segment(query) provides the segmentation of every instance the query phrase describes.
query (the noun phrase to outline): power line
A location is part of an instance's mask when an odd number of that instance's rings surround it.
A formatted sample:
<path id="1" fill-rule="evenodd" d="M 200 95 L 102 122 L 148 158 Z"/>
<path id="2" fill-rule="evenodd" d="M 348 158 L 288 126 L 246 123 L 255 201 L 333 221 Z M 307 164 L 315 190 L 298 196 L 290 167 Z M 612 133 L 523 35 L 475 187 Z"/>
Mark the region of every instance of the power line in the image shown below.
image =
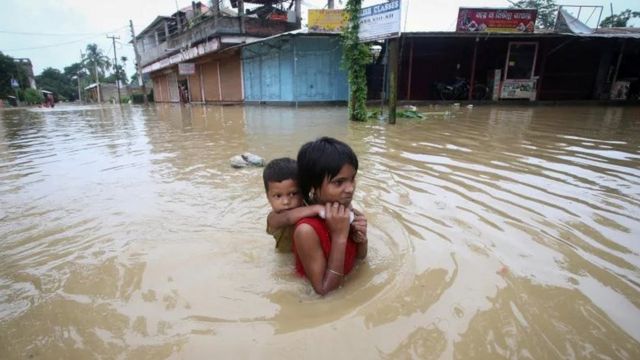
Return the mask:
<path id="1" fill-rule="evenodd" d="M 55 47 L 72 44 L 92 39 L 96 38 L 99 36 L 105 35 L 107 33 L 97 33 L 99 34 L 71 41 L 53 44 L 48 45 L 31 47 L 23 48 L 12 49 L 2 50 L 5 52 L 21 51 L 28 50 L 35 50 Z M 121 30 L 126 28 L 126 26 L 115 30 Z M 112 31 L 110 32 L 114 32 L 116 31 Z"/>
<path id="2" fill-rule="evenodd" d="M 106 33 L 113 32 L 127 28 L 127 26 L 123 26 L 123 27 L 108 31 L 95 33 L 48 33 L 26 32 L 20 32 L 0 30 L 0 34 L 22 35 L 29 36 L 73 36 L 102 35 Z"/>

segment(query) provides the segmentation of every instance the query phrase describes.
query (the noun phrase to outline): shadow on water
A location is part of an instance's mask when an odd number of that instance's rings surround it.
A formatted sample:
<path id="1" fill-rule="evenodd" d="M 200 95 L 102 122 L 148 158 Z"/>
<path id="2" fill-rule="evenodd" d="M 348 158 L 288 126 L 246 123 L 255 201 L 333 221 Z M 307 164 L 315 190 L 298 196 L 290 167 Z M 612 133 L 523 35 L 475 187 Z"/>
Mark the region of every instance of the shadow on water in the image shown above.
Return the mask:
<path id="1" fill-rule="evenodd" d="M 640 352 L 640 245 L 640 108 L 530 107 L 422 108 L 428 114 L 425 120 L 402 119 L 393 127 L 378 121 L 348 123 L 344 107 L 183 106 L 160 104 L 152 106 L 63 106 L 52 109 L 0 111 L 0 358 L 207 358 L 213 353 L 220 357 L 249 358 L 325 357 L 327 349 L 340 358 L 504 358 L 639 358 Z M 323 134 L 349 142 L 361 159 L 355 205 L 367 212 L 371 253 L 338 291 L 320 299 L 305 281 L 293 275 L 293 257 L 274 253 L 272 239 L 264 232 L 267 204 L 259 168 L 231 169 L 228 158 L 248 150 L 269 159 L 295 155 L 300 145 Z"/>

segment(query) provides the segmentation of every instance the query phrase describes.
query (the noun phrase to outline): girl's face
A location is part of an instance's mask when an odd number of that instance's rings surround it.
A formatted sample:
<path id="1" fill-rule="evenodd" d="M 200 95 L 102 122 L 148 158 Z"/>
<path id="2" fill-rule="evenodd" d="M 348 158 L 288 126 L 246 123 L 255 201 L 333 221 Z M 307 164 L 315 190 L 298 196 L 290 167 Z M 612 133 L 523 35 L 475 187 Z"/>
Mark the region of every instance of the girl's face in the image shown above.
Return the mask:
<path id="1" fill-rule="evenodd" d="M 336 176 L 330 179 L 328 177 L 324 179 L 322 184 L 319 189 L 316 189 L 315 196 L 317 203 L 322 204 L 329 202 L 338 202 L 345 206 L 350 206 L 356 186 L 355 175 L 356 177 L 356 171 L 353 166 L 349 164 L 344 164 Z"/>

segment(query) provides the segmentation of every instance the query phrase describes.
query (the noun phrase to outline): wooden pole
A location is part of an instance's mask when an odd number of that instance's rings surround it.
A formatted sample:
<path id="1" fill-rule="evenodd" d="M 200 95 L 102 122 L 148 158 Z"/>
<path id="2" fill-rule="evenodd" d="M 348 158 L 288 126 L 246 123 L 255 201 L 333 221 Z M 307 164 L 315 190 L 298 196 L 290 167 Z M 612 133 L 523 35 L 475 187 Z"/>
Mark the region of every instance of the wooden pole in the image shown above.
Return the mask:
<path id="1" fill-rule="evenodd" d="M 398 38 L 394 38 L 389 40 L 389 67 L 388 65 L 389 73 L 389 115 L 388 120 L 389 124 L 396 124 L 397 95 L 398 86 L 398 74 L 399 42 Z"/>
<path id="2" fill-rule="evenodd" d="M 328 0 L 327 5 L 328 9 L 334 9 L 335 6 L 334 1 L 335 0 Z"/>
<path id="3" fill-rule="evenodd" d="M 469 86 L 468 99 L 470 102 L 473 98 L 473 91 L 475 83 L 476 57 L 477 59 L 477 50 L 479 39 L 477 36 L 475 39 L 473 55 L 472 61 L 471 72 L 470 81 Z"/>
<path id="4" fill-rule="evenodd" d="M 407 100 L 411 100 L 411 95 L 412 75 L 413 53 L 414 49 L 414 40 L 412 39 L 411 38 L 410 43 L 409 61 L 408 70 L 407 91 Z"/>

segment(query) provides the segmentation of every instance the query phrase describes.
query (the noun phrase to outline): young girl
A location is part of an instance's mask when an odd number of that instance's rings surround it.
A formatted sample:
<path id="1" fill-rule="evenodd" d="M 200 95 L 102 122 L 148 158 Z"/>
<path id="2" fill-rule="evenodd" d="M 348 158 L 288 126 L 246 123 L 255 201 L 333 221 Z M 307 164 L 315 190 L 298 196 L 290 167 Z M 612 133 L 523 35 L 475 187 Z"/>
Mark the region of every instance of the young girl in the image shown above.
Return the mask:
<path id="1" fill-rule="evenodd" d="M 356 216 L 350 228 L 349 220 L 353 196 L 356 186 L 355 178 L 358 168 L 358 158 L 347 144 L 332 138 L 324 137 L 303 145 L 299 151 L 297 159 L 298 164 L 299 188 L 308 204 L 317 204 L 325 206 L 325 220 L 318 217 L 300 219 L 296 225 L 293 236 L 294 252 L 296 259 L 296 269 L 299 274 L 307 277 L 318 294 L 323 295 L 336 288 L 340 285 L 344 276 L 352 270 L 356 258 L 361 259 L 365 258 L 367 253 L 367 220 L 362 214 L 354 210 Z"/>

